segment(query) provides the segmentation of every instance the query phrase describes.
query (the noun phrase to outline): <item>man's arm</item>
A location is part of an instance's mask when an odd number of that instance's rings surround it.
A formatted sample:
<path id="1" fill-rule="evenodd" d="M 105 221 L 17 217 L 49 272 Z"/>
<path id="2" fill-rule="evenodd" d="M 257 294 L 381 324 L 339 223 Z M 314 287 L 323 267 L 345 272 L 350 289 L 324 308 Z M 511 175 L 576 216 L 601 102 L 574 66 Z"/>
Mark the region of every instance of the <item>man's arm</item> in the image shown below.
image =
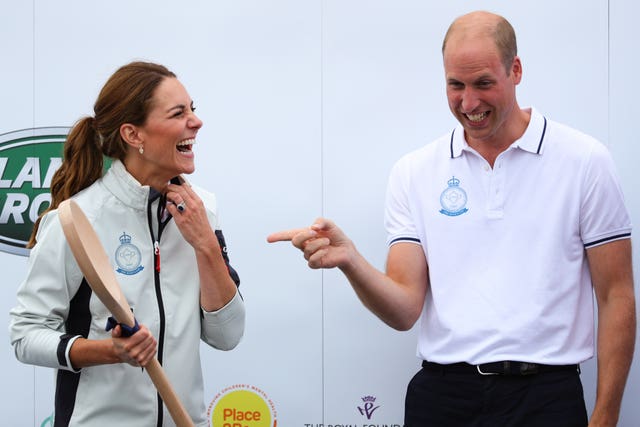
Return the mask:
<path id="1" fill-rule="evenodd" d="M 408 330 L 414 325 L 421 312 L 428 285 L 428 272 L 427 263 L 421 246 L 413 243 L 397 243 L 390 248 L 387 260 L 387 275 L 375 268 L 359 253 L 351 240 L 331 221 L 319 218 L 311 227 L 274 233 L 267 238 L 268 242 L 291 241 L 294 246 L 303 251 L 310 268 L 338 268 L 344 273 L 359 298 L 366 307 L 387 324 L 397 330 Z"/>
<path id="2" fill-rule="evenodd" d="M 631 243 L 630 239 L 624 239 L 587 249 L 587 255 L 598 308 L 597 353 L 597 366 L 598 367 L 596 401 L 589 426 L 616 426 L 618 418 L 623 394 L 634 351 L 636 328 L 636 322 Z"/>

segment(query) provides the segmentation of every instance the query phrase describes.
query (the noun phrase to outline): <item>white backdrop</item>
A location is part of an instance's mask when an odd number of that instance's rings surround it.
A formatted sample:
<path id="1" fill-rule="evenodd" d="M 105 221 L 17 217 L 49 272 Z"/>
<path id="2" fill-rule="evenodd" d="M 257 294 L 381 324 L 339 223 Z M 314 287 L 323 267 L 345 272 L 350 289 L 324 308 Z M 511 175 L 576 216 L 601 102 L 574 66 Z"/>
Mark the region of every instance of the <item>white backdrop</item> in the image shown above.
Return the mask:
<path id="1" fill-rule="evenodd" d="M 446 104 L 440 47 L 445 30 L 453 18 L 470 10 L 468 1 L 428 2 L 417 0 L 190 0 L 179 3 L 159 0 L 92 2 L 77 0 L 15 2 L 0 0 L 0 133 L 34 127 L 71 126 L 81 115 L 90 113 L 100 87 L 117 67 L 136 58 L 163 63 L 176 72 L 191 94 L 203 123 L 196 148 L 197 170 L 190 180 L 217 193 L 232 263 L 240 273 L 247 310 L 247 330 L 239 348 L 227 353 L 202 348 L 206 380 L 206 400 L 231 384 L 252 384 L 264 391 L 276 406 L 278 425 L 286 427 L 337 424 L 401 424 L 405 386 L 420 364 L 415 355 L 415 331 L 393 332 L 363 308 L 344 278 L 336 271 L 310 271 L 299 253 L 286 244 L 267 245 L 265 237 L 274 230 L 307 225 L 322 214 L 335 220 L 354 240 L 363 254 L 382 270 L 386 254 L 382 216 L 387 173 L 396 158 L 450 130 L 455 124 Z M 636 81 L 638 29 L 634 19 L 640 8 L 633 0 L 541 0 L 537 2 L 474 2 L 472 6 L 502 13 L 515 26 L 525 74 L 518 93 L 521 106 L 533 105 L 550 117 L 580 129 L 606 142 L 615 156 L 635 225 L 640 223 L 640 195 L 633 184 L 639 182 L 634 160 L 640 157 L 634 125 L 640 91 Z M 0 330 L 0 370 L 3 385 L 12 387 L 0 401 L 0 424 L 10 426 L 39 426 L 52 412 L 53 377 L 50 370 L 18 364 L 8 343 L 6 327 Z M 26 268 L 26 259 L 0 252 L 0 309 L 5 326 Z M 640 409 L 634 404 L 640 394 L 640 367 L 633 366 L 619 425 L 631 427 L 640 424 Z M 583 364 L 583 379 L 589 409 L 595 397 L 595 361 Z M 369 421 L 356 410 L 365 395 L 376 396 L 379 408 Z M 636 244 L 634 258 L 637 272 L 639 253 Z"/>

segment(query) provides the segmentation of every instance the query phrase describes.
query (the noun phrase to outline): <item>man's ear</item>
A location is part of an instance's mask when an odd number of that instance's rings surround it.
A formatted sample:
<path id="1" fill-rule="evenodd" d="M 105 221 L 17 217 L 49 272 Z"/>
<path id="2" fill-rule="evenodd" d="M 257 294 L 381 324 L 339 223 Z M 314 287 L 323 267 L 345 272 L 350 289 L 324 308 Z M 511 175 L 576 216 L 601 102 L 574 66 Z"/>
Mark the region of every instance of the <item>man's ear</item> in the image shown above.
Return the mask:
<path id="1" fill-rule="evenodd" d="M 523 72 L 522 65 L 520 58 L 517 56 L 515 56 L 512 66 L 512 70 L 514 82 L 514 84 L 518 85 L 521 81 Z"/>
<path id="2" fill-rule="evenodd" d="M 125 123 L 120 126 L 120 135 L 123 141 L 137 149 L 144 142 L 140 136 L 139 131 L 137 127 L 129 123 Z"/>

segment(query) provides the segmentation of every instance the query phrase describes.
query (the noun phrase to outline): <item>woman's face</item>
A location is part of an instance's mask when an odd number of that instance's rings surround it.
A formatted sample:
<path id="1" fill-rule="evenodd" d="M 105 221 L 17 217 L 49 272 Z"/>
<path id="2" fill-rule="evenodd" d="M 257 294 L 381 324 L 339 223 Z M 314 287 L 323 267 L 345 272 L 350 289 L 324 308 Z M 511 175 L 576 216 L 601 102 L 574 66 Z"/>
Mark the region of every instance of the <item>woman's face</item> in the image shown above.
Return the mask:
<path id="1" fill-rule="evenodd" d="M 142 185 L 150 185 L 157 189 L 162 189 L 170 179 L 180 174 L 190 174 L 195 170 L 194 155 L 192 148 L 198 131 L 202 125 L 202 121 L 195 115 L 193 102 L 182 84 L 175 78 L 165 78 L 156 89 L 151 104 L 151 108 L 145 123 L 137 129 L 137 136 L 138 146 L 129 152 L 128 157 L 133 158 L 134 162 L 127 162 L 127 166 Z M 140 145 L 143 149 L 143 153 L 139 153 Z M 130 169 L 129 165 L 134 166 L 135 171 Z"/>

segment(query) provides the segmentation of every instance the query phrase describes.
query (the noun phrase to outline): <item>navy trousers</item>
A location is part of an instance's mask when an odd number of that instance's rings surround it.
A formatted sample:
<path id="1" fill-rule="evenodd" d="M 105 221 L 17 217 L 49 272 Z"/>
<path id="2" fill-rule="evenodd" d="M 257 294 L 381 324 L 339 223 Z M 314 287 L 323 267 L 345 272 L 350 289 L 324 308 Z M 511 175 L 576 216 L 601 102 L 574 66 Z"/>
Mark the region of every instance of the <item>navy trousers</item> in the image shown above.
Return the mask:
<path id="1" fill-rule="evenodd" d="M 405 404 L 405 427 L 586 427 L 588 422 L 582 386 L 578 370 L 572 371 L 550 372 L 524 376 L 502 375 L 483 376 L 479 374 L 467 373 L 434 372 L 423 368 L 413 377 L 408 386 Z"/>

